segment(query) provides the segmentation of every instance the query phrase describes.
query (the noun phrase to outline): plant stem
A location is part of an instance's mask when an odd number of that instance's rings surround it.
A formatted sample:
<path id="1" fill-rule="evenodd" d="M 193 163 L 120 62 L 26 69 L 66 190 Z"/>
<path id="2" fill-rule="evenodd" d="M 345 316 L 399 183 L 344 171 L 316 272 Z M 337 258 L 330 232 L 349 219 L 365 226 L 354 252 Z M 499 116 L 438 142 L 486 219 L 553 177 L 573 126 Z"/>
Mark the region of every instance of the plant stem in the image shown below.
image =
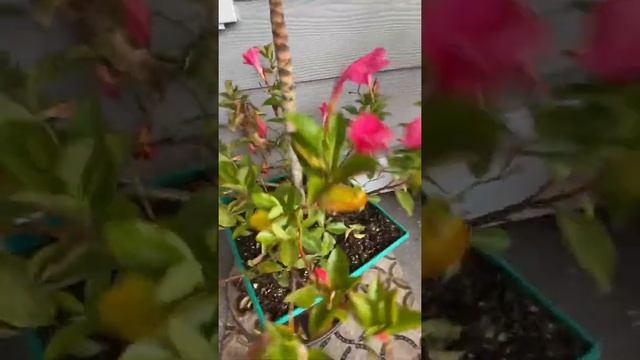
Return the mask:
<path id="1" fill-rule="evenodd" d="M 389 340 L 383 343 L 384 350 L 386 360 L 393 360 L 393 356 L 391 344 L 393 343 L 391 342 L 393 341 Z"/>
<path id="2" fill-rule="evenodd" d="M 511 205 L 499 210 L 482 215 L 472 219 L 468 222 L 470 226 L 477 227 L 485 226 L 491 224 L 504 221 L 510 216 L 528 209 L 543 208 L 554 204 L 558 202 L 570 199 L 591 189 L 589 185 L 582 185 L 566 192 L 545 198 L 537 198 L 550 186 L 549 182 L 544 185 L 535 193 L 518 203 Z"/>

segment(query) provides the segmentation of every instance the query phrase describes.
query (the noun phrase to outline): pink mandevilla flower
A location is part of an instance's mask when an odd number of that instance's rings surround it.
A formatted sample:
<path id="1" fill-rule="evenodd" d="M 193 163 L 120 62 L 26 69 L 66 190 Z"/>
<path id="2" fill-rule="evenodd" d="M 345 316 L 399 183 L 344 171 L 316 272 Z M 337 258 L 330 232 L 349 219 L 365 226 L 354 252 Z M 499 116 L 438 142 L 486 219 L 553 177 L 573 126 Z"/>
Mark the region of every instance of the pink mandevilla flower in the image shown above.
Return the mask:
<path id="1" fill-rule="evenodd" d="M 379 71 L 388 65 L 390 62 L 385 58 L 386 54 L 386 50 L 383 48 L 377 48 L 355 61 L 344 70 L 336 83 L 332 92 L 331 98 L 327 108 L 327 117 L 333 112 L 344 87 L 344 83 L 349 80 L 357 84 L 366 84 L 370 86 L 374 86 L 373 81 L 373 74 Z"/>
<path id="2" fill-rule="evenodd" d="M 376 115 L 369 113 L 360 113 L 351 123 L 348 130 L 348 135 L 351 141 L 353 142 L 356 152 L 367 155 L 372 155 L 379 151 L 388 150 L 389 146 L 389 143 L 393 136 L 392 132 Z"/>
<path id="3" fill-rule="evenodd" d="M 330 287 L 330 281 L 327 273 L 325 269 L 319 267 L 314 269 L 314 273 L 316 277 L 320 283 L 329 287 Z"/>
<path id="4" fill-rule="evenodd" d="M 422 46 L 424 55 L 433 71 L 438 90 L 460 96 L 471 97 L 503 90 L 505 86 L 512 85 L 528 86 L 537 85 L 537 79 L 533 70 L 535 58 L 545 50 L 546 41 L 545 30 L 534 14 L 516 0 L 428 0 L 423 8 Z"/>
<path id="5" fill-rule="evenodd" d="M 139 46 L 148 47 L 150 43 L 151 35 L 151 18 L 149 9 L 144 0 L 123 0 L 123 4 L 125 12 L 126 29 L 128 33 Z"/>
<path id="6" fill-rule="evenodd" d="M 407 148 L 412 149 L 421 149 L 421 127 L 422 121 L 420 115 L 405 127 L 405 135 L 401 141 Z"/>
<path id="7" fill-rule="evenodd" d="M 386 58 L 385 60 L 386 50 L 383 48 L 377 48 L 352 63 L 343 73 L 342 77 L 355 83 L 365 85 L 372 84 L 372 75 L 385 67 L 390 63 Z"/>
<path id="8" fill-rule="evenodd" d="M 258 131 L 258 135 L 263 138 L 266 138 L 267 136 L 267 127 L 266 123 L 262 118 L 260 115 L 256 114 L 256 120 Z"/>
<path id="9" fill-rule="evenodd" d="M 590 32 L 587 41 L 586 48 L 579 58 L 579 62 L 588 70 L 603 80 L 616 83 L 637 80 L 640 76 L 640 1 L 626 0 L 609 0 L 597 5 L 588 19 L 587 26 Z"/>
<path id="10" fill-rule="evenodd" d="M 321 112 L 322 120 L 323 127 L 326 127 L 327 122 L 328 118 L 328 106 L 326 102 L 323 102 L 319 108 L 320 112 Z"/>
<path id="11" fill-rule="evenodd" d="M 261 78 L 265 79 L 264 69 L 263 68 L 260 61 L 260 50 L 256 47 L 248 49 L 245 53 L 242 54 L 243 60 L 244 58 L 243 64 L 245 64 L 253 66 Z"/>

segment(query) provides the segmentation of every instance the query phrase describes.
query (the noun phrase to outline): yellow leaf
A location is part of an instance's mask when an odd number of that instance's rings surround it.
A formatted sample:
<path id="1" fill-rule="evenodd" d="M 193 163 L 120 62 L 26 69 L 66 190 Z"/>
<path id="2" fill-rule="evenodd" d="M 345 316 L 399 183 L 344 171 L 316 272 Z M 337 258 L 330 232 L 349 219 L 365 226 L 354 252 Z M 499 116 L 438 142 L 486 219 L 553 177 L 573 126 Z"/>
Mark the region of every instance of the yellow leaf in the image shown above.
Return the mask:
<path id="1" fill-rule="evenodd" d="M 423 278 L 432 278 L 442 276 L 451 267 L 459 263 L 462 259 L 469 247 L 470 241 L 470 232 L 462 218 L 451 214 L 446 210 L 428 205 L 424 205 L 422 213 L 422 274 Z"/>
<path id="2" fill-rule="evenodd" d="M 345 213 L 359 211 L 363 209 L 367 202 L 367 195 L 363 190 L 342 184 L 336 184 L 323 194 L 319 203 L 321 208 L 330 213 Z"/>
<path id="3" fill-rule="evenodd" d="M 158 326 L 163 320 L 163 312 L 155 297 L 155 285 L 151 280 L 139 275 L 130 274 L 125 276 L 103 295 L 98 305 L 99 314 L 101 323 L 105 330 L 114 335 L 131 342 L 152 335 Z"/>
<path id="4" fill-rule="evenodd" d="M 249 220 L 249 224 L 251 228 L 257 231 L 261 231 L 269 229 L 271 226 L 271 222 L 268 217 L 269 212 L 263 209 L 260 209 L 250 216 Z"/>

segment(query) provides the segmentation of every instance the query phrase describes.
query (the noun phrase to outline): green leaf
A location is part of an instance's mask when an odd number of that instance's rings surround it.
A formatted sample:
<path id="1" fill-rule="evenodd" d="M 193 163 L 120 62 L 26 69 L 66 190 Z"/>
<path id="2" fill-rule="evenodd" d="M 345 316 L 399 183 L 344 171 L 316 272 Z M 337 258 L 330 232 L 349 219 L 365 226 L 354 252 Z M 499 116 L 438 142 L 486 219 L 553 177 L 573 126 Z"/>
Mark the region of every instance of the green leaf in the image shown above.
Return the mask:
<path id="1" fill-rule="evenodd" d="M 323 163 L 322 150 L 323 129 L 320 126 L 314 119 L 306 115 L 298 113 L 288 113 L 286 116 L 288 122 L 293 126 L 295 130 L 292 134 L 292 146 L 303 166 L 310 170 L 321 170 L 325 168 L 325 164 Z"/>
<path id="2" fill-rule="evenodd" d="M 290 240 L 286 241 L 280 243 L 279 254 L 279 259 L 285 266 L 290 267 L 295 263 L 298 258 L 298 250 L 295 241 Z"/>
<path id="3" fill-rule="evenodd" d="M 347 227 L 344 223 L 345 222 L 332 222 L 328 224 L 327 223 L 326 230 L 334 234 L 338 235 L 346 233 Z"/>
<path id="4" fill-rule="evenodd" d="M 429 120 L 424 122 L 423 132 L 430 137 L 422 144 L 422 155 L 429 160 L 429 166 L 436 166 L 455 157 L 463 157 L 469 159 L 490 159 L 498 144 L 501 136 L 506 129 L 492 114 L 472 105 L 462 101 L 446 100 L 429 100 L 424 106 L 425 114 L 422 115 Z"/>
<path id="5" fill-rule="evenodd" d="M 498 256 L 504 254 L 510 245 L 509 234 L 505 230 L 498 228 L 482 228 L 478 229 L 473 229 L 470 240 L 473 247 L 479 249 L 483 252 Z"/>
<path id="6" fill-rule="evenodd" d="M 346 137 L 346 131 L 348 123 L 347 119 L 340 113 L 337 113 L 330 119 L 327 137 L 328 148 L 326 150 L 328 159 L 329 169 L 333 169 L 336 168 L 339 162 L 341 153 Z"/>
<path id="7" fill-rule="evenodd" d="M 0 124 L 5 120 L 20 120 L 33 121 L 37 118 L 31 113 L 26 108 L 19 104 L 14 101 L 3 94 L 0 94 Z"/>
<path id="8" fill-rule="evenodd" d="M 360 324 L 365 328 L 366 328 L 374 324 L 374 311 L 373 306 L 365 294 L 359 293 L 349 293 L 350 304 L 351 308 L 357 319 Z"/>
<path id="9" fill-rule="evenodd" d="M 33 192 L 19 192 L 10 197 L 11 200 L 20 203 L 29 205 L 46 212 L 64 217 L 68 219 L 72 219 L 87 223 L 89 218 L 89 210 L 86 204 L 71 196 L 60 194 L 53 194 Z"/>
<path id="10" fill-rule="evenodd" d="M 83 304 L 76 297 L 70 293 L 65 291 L 57 291 L 52 294 L 52 298 L 56 304 L 59 309 L 70 315 L 82 315 L 85 309 Z"/>
<path id="11" fill-rule="evenodd" d="M 307 308 L 311 307 L 315 301 L 322 293 L 316 289 L 314 285 L 308 285 L 304 287 L 299 289 L 298 289 L 287 296 L 284 301 L 288 303 L 292 303 L 298 307 Z"/>
<path id="12" fill-rule="evenodd" d="M 233 227 L 236 223 L 236 218 L 229 213 L 228 208 L 227 206 L 220 204 L 219 203 L 219 208 L 218 212 L 219 216 L 219 225 L 223 227 Z"/>
<path id="13" fill-rule="evenodd" d="M 258 264 L 256 267 L 259 273 L 263 274 L 268 273 L 273 273 L 281 271 L 284 269 L 281 265 L 274 261 L 271 261 L 267 260 L 269 261 L 264 261 Z"/>
<path id="14" fill-rule="evenodd" d="M 369 202 L 373 204 L 377 204 L 380 203 L 381 199 L 379 196 L 369 196 L 368 199 Z"/>
<path id="15" fill-rule="evenodd" d="M 284 231 L 280 225 L 274 223 L 273 225 L 272 223 L 271 229 L 274 235 L 280 240 L 286 240 L 289 238 L 288 234 Z"/>
<path id="16" fill-rule="evenodd" d="M 268 214 L 268 218 L 269 220 L 273 220 L 280 216 L 284 211 L 282 207 L 283 206 L 277 205 L 272 208 L 271 209 Z"/>
<path id="17" fill-rule="evenodd" d="M 336 247 L 331 253 L 328 260 L 327 266 L 327 270 L 330 281 L 334 290 L 341 290 L 350 288 L 349 269 L 349 262 L 347 257 L 343 250 L 338 247 Z"/>
<path id="18" fill-rule="evenodd" d="M 168 350 L 162 347 L 160 343 L 150 340 L 144 340 L 129 345 L 117 360 L 180 360 Z"/>
<path id="19" fill-rule="evenodd" d="M 0 253 L 0 294 L 4 294 L 0 298 L 0 321 L 16 327 L 23 328 L 45 326 L 49 325 L 53 322 L 55 315 L 55 307 L 49 293 L 29 276 L 26 261 L 15 256 L 4 253 Z"/>
<path id="20" fill-rule="evenodd" d="M 170 303 L 180 299 L 191 293 L 197 288 L 203 284 L 203 277 L 200 264 L 194 261 L 184 261 L 169 268 L 158 285 L 156 291 L 156 296 L 159 301 L 163 303 Z"/>
<path id="21" fill-rule="evenodd" d="M 38 123 L 19 121 L 5 121 L 0 124 L 0 169 L 11 175 L 22 184 L 30 190 L 53 192 L 61 190 L 63 184 L 55 175 L 55 166 L 58 155 L 59 149 L 56 139 L 44 123 Z"/>
<path id="22" fill-rule="evenodd" d="M 265 193 L 258 192 L 251 195 L 252 201 L 258 208 L 266 209 L 270 209 L 275 206 L 279 206 L 280 204 L 277 199 L 273 196 Z"/>
<path id="23" fill-rule="evenodd" d="M 135 221 L 114 221 L 105 225 L 103 234 L 109 245 L 116 259 L 125 267 L 135 270 L 155 272 L 164 271 L 173 265 L 185 260 L 194 258 L 186 244 L 174 233 L 151 223 L 137 220 Z"/>
<path id="24" fill-rule="evenodd" d="M 574 255 L 579 265 L 589 273 L 595 280 L 599 288 L 603 291 L 609 291 L 611 287 L 611 282 L 615 269 L 617 257 L 614 245 L 604 225 L 597 219 L 588 217 L 580 213 L 565 211 L 558 211 L 556 218 L 559 227 L 562 233 L 565 244 Z"/>
<path id="25" fill-rule="evenodd" d="M 168 323 L 168 334 L 170 339 L 178 351 L 182 359 L 187 360 L 193 360 L 216 359 L 217 357 L 208 341 L 194 328 L 189 326 L 185 321 L 179 318 L 171 318 Z"/>
<path id="26" fill-rule="evenodd" d="M 347 105 L 343 107 L 344 110 L 353 115 L 357 115 L 359 112 L 357 108 L 353 105 Z"/>
<path id="27" fill-rule="evenodd" d="M 272 232 L 267 230 L 262 230 L 264 231 L 259 232 L 256 237 L 256 241 L 262 244 L 264 250 L 265 249 L 269 249 L 273 244 L 277 243 L 277 239 L 276 237 Z"/>
<path id="28" fill-rule="evenodd" d="M 331 360 L 331 357 L 325 353 L 320 349 L 314 348 L 310 348 L 308 354 L 308 360 Z"/>
<path id="29" fill-rule="evenodd" d="M 308 204 L 313 204 L 317 199 L 322 190 L 323 183 L 322 179 L 318 176 L 313 175 L 309 175 L 309 178 L 307 184 L 307 192 L 308 196 L 307 201 Z"/>
<path id="30" fill-rule="evenodd" d="M 414 201 L 410 193 L 405 190 L 398 190 L 394 192 L 397 200 L 410 217 L 413 215 L 414 207 Z"/>
<path id="31" fill-rule="evenodd" d="M 93 140 L 88 138 L 84 138 L 73 142 L 63 149 L 60 155 L 61 157 L 57 165 L 56 173 L 60 179 L 64 181 L 68 193 L 79 198 L 82 196 L 82 191 L 83 186 L 82 182 L 83 178 L 83 174 L 89 160 L 94 144 Z"/>
<path id="32" fill-rule="evenodd" d="M 407 308 L 399 308 L 398 310 L 397 319 L 386 329 L 390 333 L 400 333 L 409 330 L 421 327 L 421 312 L 419 311 L 411 310 Z"/>
<path id="33" fill-rule="evenodd" d="M 66 359 L 70 353 L 84 342 L 89 334 L 89 328 L 86 321 L 76 321 L 57 330 L 47 345 L 44 356 L 44 360 L 51 360 Z"/>
<path id="34" fill-rule="evenodd" d="M 355 176 L 364 173 L 370 173 L 374 172 L 378 165 L 378 163 L 374 158 L 358 154 L 354 154 L 343 161 L 339 168 L 333 173 L 332 183 L 342 183 Z"/>
<path id="35" fill-rule="evenodd" d="M 317 305 L 311 308 L 309 318 L 309 331 L 312 338 L 316 337 L 329 330 L 331 327 L 335 318 L 335 309 L 327 309 L 325 302 Z"/>
<path id="36" fill-rule="evenodd" d="M 328 255 L 335 247 L 336 242 L 334 237 L 329 234 L 330 233 L 324 232 L 322 238 L 322 242 L 320 252 L 321 255 L 324 256 Z"/>
<path id="37" fill-rule="evenodd" d="M 315 228 L 315 229 L 304 231 L 303 236 L 303 246 L 305 250 L 315 254 L 320 253 L 322 248 L 321 245 L 321 240 L 323 232 L 321 228 Z"/>

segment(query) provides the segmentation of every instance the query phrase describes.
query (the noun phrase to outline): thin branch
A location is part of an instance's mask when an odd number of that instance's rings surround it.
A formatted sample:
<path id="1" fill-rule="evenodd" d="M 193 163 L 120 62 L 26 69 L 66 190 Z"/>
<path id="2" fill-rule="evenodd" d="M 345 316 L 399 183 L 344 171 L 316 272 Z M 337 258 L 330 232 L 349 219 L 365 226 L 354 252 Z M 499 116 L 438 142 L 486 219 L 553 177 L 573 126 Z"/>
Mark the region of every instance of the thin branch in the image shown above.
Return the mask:
<path id="1" fill-rule="evenodd" d="M 574 197 L 590 190 L 590 185 L 582 185 L 563 193 L 544 198 L 537 199 L 542 193 L 548 189 L 550 183 L 549 182 L 544 185 L 535 193 L 518 203 L 506 207 L 502 209 L 479 216 L 468 221 L 469 224 L 474 227 L 479 227 L 488 225 L 494 223 L 501 222 L 507 219 L 508 217 L 526 210 L 544 208 L 559 202 L 570 199 Z"/>

